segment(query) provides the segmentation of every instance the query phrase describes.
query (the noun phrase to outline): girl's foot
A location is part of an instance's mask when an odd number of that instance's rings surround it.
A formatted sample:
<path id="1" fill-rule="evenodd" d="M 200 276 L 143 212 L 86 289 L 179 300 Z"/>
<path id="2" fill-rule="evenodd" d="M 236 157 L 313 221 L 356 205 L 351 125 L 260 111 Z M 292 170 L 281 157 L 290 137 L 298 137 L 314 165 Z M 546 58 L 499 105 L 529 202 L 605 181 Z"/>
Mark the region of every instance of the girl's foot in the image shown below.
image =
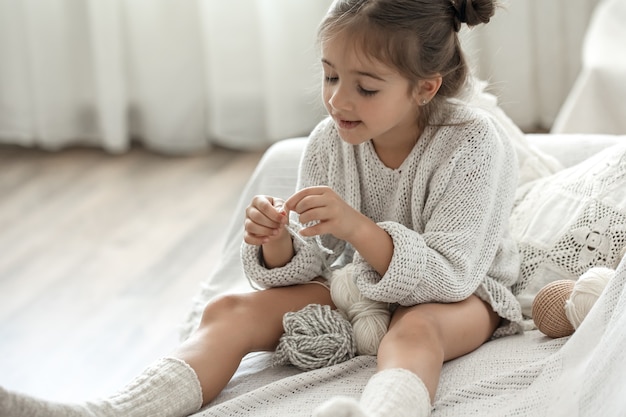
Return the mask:
<path id="1" fill-rule="evenodd" d="M 426 387 L 418 376 L 407 370 L 398 368 L 381 371 L 374 375 L 368 382 L 359 401 L 351 398 L 337 397 L 331 399 L 316 409 L 313 414 L 314 417 L 386 417 L 390 416 L 399 417 L 430 417 L 431 410 L 430 395 Z"/>
<path id="2" fill-rule="evenodd" d="M 172 358 L 166 358 L 158 361 L 148 368 L 120 392 L 106 399 L 78 404 L 63 404 L 39 399 L 22 394 L 10 392 L 0 387 L 0 416 L 23 417 L 135 417 L 179 417 L 186 416 L 200 409 L 202 402 L 202 392 L 197 376 L 191 367 L 181 360 Z"/>

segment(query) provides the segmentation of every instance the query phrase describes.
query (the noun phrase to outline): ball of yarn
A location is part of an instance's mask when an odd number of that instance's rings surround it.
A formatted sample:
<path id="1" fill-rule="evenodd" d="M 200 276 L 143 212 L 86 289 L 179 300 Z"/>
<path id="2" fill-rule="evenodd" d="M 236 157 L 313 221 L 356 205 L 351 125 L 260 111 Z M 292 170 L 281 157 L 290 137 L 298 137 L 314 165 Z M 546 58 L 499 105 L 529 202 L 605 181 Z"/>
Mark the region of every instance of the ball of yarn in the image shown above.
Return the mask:
<path id="1" fill-rule="evenodd" d="M 574 332 L 574 328 L 568 319 L 565 313 L 565 304 L 573 291 L 574 281 L 570 280 L 556 280 L 543 287 L 537 294 L 532 305 L 532 315 L 534 323 L 541 332 L 550 337 L 557 338 L 568 336 Z"/>
<path id="2" fill-rule="evenodd" d="M 337 311 L 332 309 L 328 306 L 323 306 L 316 304 L 311 304 L 299 311 L 286 313 L 283 318 L 284 333 L 272 358 L 274 365 L 284 365 L 291 364 L 306 371 L 333 365 L 343 362 L 354 357 L 356 352 L 356 348 L 351 324 Z"/>
<path id="3" fill-rule="evenodd" d="M 593 267 L 581 276 L 575 283 L 571 294 L 565 305 L 565 314 L 575 330 L 578 328 L 593 306 L 610 280 L 615 276 L 615 270 L 604 267 Z"/>
<path id="4" fill-rule="evenodd" d="M 352 266 L 349 265 L 341 269 L 333 271 L 330 288 L 332 299 L 336 306 L 347 318 L 353 326 L 357 355 L 376 355 L 382 338 L 387 331 L 390 320 L 390 313 L 388 304 L 371 300 L 363 296 L 357 286 Z"/>

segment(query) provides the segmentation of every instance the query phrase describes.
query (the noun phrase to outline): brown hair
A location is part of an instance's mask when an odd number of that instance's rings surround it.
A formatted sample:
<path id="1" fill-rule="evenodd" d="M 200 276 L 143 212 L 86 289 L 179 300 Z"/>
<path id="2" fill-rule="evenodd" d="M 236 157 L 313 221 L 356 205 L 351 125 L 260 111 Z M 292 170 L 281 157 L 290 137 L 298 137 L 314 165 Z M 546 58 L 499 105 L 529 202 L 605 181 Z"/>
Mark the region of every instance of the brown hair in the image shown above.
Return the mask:
<path id="1" fill-rule="evenodd" d="M 431 78 L 438 75 L 442 76 L 442 84 L 438 92 L 428 104 L 422 107 L 418 121 L 421 127 L 431 123 L 444 112 L 448 98 L 458 97 L 468 80 L 468 66 L 458 38 L 458 33 L 462 23 L 472 26 L 489 22 L 495 11 L 495 0 L 336 0 L 321 23 L 318 32 L 319 42 L 326 42 L 339 33 L 349 36 L 355 41 L 355 47 L 365 54 L 396 69 L 399 73 L 410 81 L 411 88 L 415 86 L 419 80 Z"/>

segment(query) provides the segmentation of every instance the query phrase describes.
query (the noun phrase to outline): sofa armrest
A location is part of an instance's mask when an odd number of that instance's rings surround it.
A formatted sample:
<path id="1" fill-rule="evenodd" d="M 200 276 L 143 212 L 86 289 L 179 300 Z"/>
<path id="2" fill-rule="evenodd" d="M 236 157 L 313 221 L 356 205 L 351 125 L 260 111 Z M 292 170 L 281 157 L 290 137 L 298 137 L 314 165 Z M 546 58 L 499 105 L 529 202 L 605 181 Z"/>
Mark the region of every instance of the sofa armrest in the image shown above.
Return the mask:
<path id="1" fill-rule="evenodd" d="M 526 136 L 529 142 L 540 150 L 554 157 L 566 167 L 573 166 L 587 158 L 606 148 L 616 144 L 626 142 L 626 135 L 590 134 L 527 134 Z"/>

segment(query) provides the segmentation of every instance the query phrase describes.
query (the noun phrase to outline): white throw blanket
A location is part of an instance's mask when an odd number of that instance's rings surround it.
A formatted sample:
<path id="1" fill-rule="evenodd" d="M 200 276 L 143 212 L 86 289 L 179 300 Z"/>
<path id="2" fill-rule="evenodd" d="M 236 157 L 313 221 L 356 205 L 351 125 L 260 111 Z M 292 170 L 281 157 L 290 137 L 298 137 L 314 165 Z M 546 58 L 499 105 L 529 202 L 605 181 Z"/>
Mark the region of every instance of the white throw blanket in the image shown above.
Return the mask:
<path id="1" fill-rule="evenodd" d="M 434 408 L 433 417 L 455 416 L 479 416 L 483 417 L 528 416 L 570 417 L 575 416 L 622 416 L 626 411 L 626 282 L 626 260 L 621 262 L 616 275 L 581 326 L 571 338 L 549 339 L 535 330 L 522 335 L 506 337 L 489 342 L 473 353 L 445 364 Z M 254 354 L 246 358 L 234 379 L 210 407 L 198 413 L 197 416 L 253 416 L 257 417 L 308 416 L 314 407 L 337 393 L 358 397 L 367 380 L 375 371 L 375 357 L 362 356 L 331 367 L 305 372 L 289 367 L 271 368 L 270 354 Z"/>

